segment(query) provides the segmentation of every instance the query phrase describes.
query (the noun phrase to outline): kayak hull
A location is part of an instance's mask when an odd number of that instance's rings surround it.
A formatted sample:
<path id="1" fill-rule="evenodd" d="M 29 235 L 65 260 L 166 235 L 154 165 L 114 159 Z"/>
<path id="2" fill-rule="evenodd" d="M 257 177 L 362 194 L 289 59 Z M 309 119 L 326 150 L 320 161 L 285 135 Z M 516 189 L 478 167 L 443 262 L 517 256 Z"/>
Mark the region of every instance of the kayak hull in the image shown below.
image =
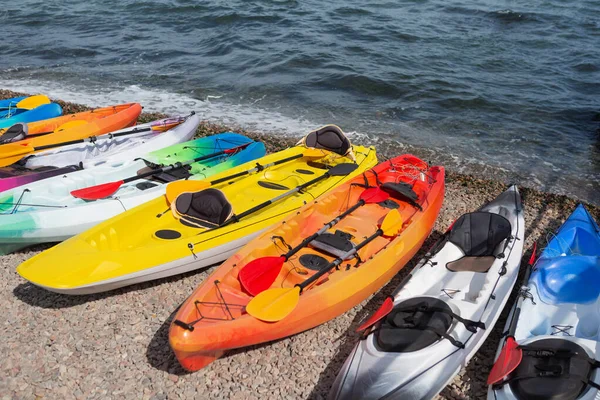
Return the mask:
<path id="1" fill-rule="evenodd" d="M 521 293 L 527 293 L 527 297 L 522 297 L 520 313 L 517 318 L 514 339 L 519 346 L 534 346 L 540 343 L 556 343 L 565 346 L 577 345 L 591 360 L 600 360 L 600 317 L 598 313 L 600 306 L 600 227 L 581 203 L 554 235 L 538 258 L 528 281 L 523 283 Z M 514 377 L 512 372 L 505 383 L 495 387 L 488 386 L 488 399 L 499 400 L 520 399 L 518 380 L 510 381 Z M 591 386 L 585 386 L 581 389 L 575 385 L 570 385 L 568 391 L 569 399 L 586 400 L 598 399 L 600 392 Z M 532 384 L 541 390 L 561 378 L 546 378 Z M 600 372 L 598 368 L 592 368 L 589 376 L 584 377 L 596 382 L 600 382 Z M 505 328 L 507 332 L 516 314 L 517 303 L 511 309 Z M 497 359 L 506 341 L 502 340 L 497 351 Z M 538 398 L 547 397 L 543 394 L 537 394 Z M 549 359 L 548 364 L 557 362 Z"/>
<path id="2" fill-rule="evenodd" d="M 405 222 L 400 235 L 389 238 L 379 237 L 360 252 L 360 261 L 352 260 L 335 270 L 310 289 L 303 291 L 297 307 L 280 322 L 264 322 L 245 313 L 245 307 L 252 298 L 241 286 L 238 277 L 239 271 L 252 260 L 266 256 L 279 256 L 284 248 L 274 244 L 272 239 L 282 237 L 286 241 L 275 240 L 283 245 L 295 246 L 305 237 L 309 236 L 356 202 L 363 189 L 355 184 L 364 184 L 366 177 L 371 185 L 376 185 L 375 174 L 366 173 L 342 185 L 321 198 L 307 205 L 297 213 L 270 228 L 225 262 L 195 290 L 178 311 L 170 328 L 169 342 L 180 364 L 187 370 L 194 371 L 204 367 L 226 351 L 280 339 L 315 327 L 332 319 L 358 304 L 385 284 L 412 258 L 431 231 L 444 198 L 444 170 L 440 167 L 427 168 L 425 162 L 406 154 L 380 164 L 373 169 L 383 182 L 397 182 L 405 165 L 418 165 L 423 169 L 415 174 L 428 182 L 419 193 L 419 203 L 423 208 L 422 212 L 407 203 L 394 201 Z M 340 230 L 352 233 L 357 242 L 374 233 L 381 221 L 394 205 L 385 203 L 364 205 L 338 223 L 330 231 Z M 307 278 L 311 272 L 297 262 L 304 256 L 325 255 L 308 246 L 287 261 L 272 287 L 291 287 Z M 193 329 L 183 328 L 182 324 L 192 324 Z M 229 307 L 224 308 L 218 298 Z M 389 166 L 390 161 L 398 171 Z M 336 257 L 326 256 L 329 261 Z"/>
<path id="3" fill-rule="evenodd" d="M 151 177 L 134 181 L 124 185 L 113 195 L 107 198 L 89 202 L 70 196 L 71 191 L 136 175 L 139 170 L 146 167 L 145 161 L 132 159 L 127 162 L 117 161 L 36 182 L 7 191 L 0 195 L 3 223 L 0 227 L 0 244 L 11 247 L 18 244 L 25 246 L 42 243 L 63 241 L 123 212 L 163 195 L 166 187 L 165 183 Z M 191 172 L 208 175 L 224 171 L 229 168 L 264 155 L 264 145 L 252 141 L 244 136 L 232 133 L 224 133 L 179 144 L 147 154 L 141 158 L 156 163 L 169 163 L 188 160 L 202 154 L 214 153 L 214 146 L 228 148 L 245 143 L 251 143 L 247 148 L 226 158 L 217 158 L 193 164 Z"/>
<path id="4" fill-rule="evenodd" d="M 144 203 L 100 224 L 32 258 L 19 266 L 17 270 L 24 278 L 37 285 L 52 291 L 74 294 L 97 292 L 200 268 L 222 261 L 230 254 L 264 229 L 300 207 L 304 202 L 317 196 L 351 177 L 331 177 L 329 183 L 324 182 L 266 208 L 261 212 L 243 219 L 237 223 L 213 230 L 205 230 L 183 224 L 175 219 L 163 191 L 153 200 Z M 257 203 L 283 193 L 278 189 L 268 189 L 258 185 L 256 181 L 273 182 L 288 184 L 309 176 L 313 178 L 317 172 L 322 173 L 324 167 L 307 165 L 308 160 L 301 158 L 220 184 L 214 186 L 223 191 L 237 212 L 248 208 Z M 248 170 L 280 159 L 303 154 L 305 147 L 298 146 L 254 160 L 259 154 L 255 153 L 246 163 L 210 176 L 200 171 L 189 179 L 199 180 L 207 178 L 211 180 Z M 355 174 L 373 165 L 376 160 L 375 150 L 357 146 L 357 150 L 364 154 L 356 156 L 359 167 Z M 162 229 L 180 235 L 172 239 L 163 239 L 155 234 Z M 346 161 L 346 157 L 326 155 L 327 162 L 336 163 Z M 303 170 L 290 178 L 289 171 Z M 62 261 L 66 257 L 75 262 L 66 264 Z M 264 155 L 264 146 L 260 144 L 262 151 Z M 119 202 L 126 200 L 124 195 Z M 260 145 L 256 143 L 248 147 Z"/>
<path id="5" fill-rule="evenodd" d="M 356 398 L 367 399 L 432 399 L 446 386 L 477 351 L 489 335 L 507 301 L 517 278 L 523 249 L 524 218 L 518 189 L 514 186 L 477 211 L 502 215 L 511 225 L 508 237 L 495 248 L 497 253 L 487 272 L 461 271 L 450 271 L 447 266 L 464 258 L 464 253 L 451 240 L 441 243 L 434 252 L 419 262 L 404 285 L 398 288 L 393 299 L 395 307 L 401 307 L 404 302 L 419 299 L 446 303 L 451 311 L 463 318 L 484 324 L 473 332 L 460 323 L 453 322 L 446 333 L 452 337 L 456 344 L 446 339 L 439 339 L 419 349 L 404 351 L 384 347 L 377 337 L 380 333 L 385 317 L 357 344 L 336 378 L 329 396 L 330 400 L 352 399 Z M 406 330 L 402 329 L 396 335 L 406 334 Z M 459 349 L 458 342 L 465 346 Z"/>
<path id="6" fill-rule="evenodd" d="M 136 103 L 130 103 L 126 104 L 116 105 L 58 117 L 35 122 L 27 123 L 28 135 L 25 139 L 7 144 L 10 145 L 18 144 L 23 145 L 29 145 L 35 147 L 50 145 L 62 142 L 86 138 L 92 136 L 104 134 L 134 125 L 142 110 L 141 104 Z M 64 124 L 76 122 L 74 121 L 82 121 L 82 125 L 68 127 Z M 0 154 L 1 156 L 2 146 L 0 146 Z"/>
<path id="7" fill-rule="evenodd" d="M 131 128 L 122 129 L 99 137 L 93 142 L 89 142 L 64 146 L 58 148 L 40 152 L 28 157 L 24 160 L 24 166 L 31 169 L 45 166 L 60 167 L 82 164 L 84 168 L 89 168 L 102 163 L 131 159 L 131 156 L 141 155 L 162 149 L 177 143 L 181 143 L 192 139 L 200 122 L 200 117 L 193 115 L 186 118 L 183 123 L 165 132 L 152 130 L 152 125 L 160 125 L 162 121 L 168 121 L 168 119 L 137 125 Z M 112 135 L 136 131 L 140 132 L 119 136 Z"/>
<path id="8" fill-rule="evenodd" d="M 164 148 L 191 139 L 200 123 L 200 118 L 194 115 L 173 129 L 163 133 L 151 132 L 144 132 L 128 140 L 128 136 L 111 139 L 107 135 L 106 144 L 103 136 L 93 143 L 73 145 L 56 151 L 39 153 L 29 158 L 26 163 L 26 167 L 15 166 L 0 168 L 0 192 L 52 177 L 66 174 L 83 169 L 88 169 L 102 165 L 135 159 L 154 151 L 159 151 Z M 149 128 L 151 124 L 143 124 L 140 129 Z M 131 128 L 115 132 L 121 132 L 131 130 Z M 31 166 L 39 168 L 31 170 Z"/>

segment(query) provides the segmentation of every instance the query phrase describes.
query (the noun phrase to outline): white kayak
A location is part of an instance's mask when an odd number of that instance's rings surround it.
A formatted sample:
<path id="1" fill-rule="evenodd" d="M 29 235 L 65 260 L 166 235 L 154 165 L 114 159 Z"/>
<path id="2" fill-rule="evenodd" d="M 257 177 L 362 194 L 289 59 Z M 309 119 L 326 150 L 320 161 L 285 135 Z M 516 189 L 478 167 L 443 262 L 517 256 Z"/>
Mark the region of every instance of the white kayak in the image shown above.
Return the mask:
<path id="1" fill-rule="evenodd" d="M 77 165 L 84 168 L 89 168 L 104 162 L 125 160 L 152 152 L 172 145 L 190 140 L 194 135 L 196 130 L 200 123 L 200 119 L 195 113 L 187 117 L 172 117 L 134 126 L 96 137 L 86 142 L 63 146 L 37 153 L 26 158 L 19 163 L 27 168 L 51 167 L 63 167 L 71 165 Z M 175 127 L 166 131 L 157 128 L 180 122 Z"/>
<path id="2" fill-rule="evenodd" d="M 168 182 L 180 179 L 201 179 L 263 156 L 265 152 L 265 145 L 238 134 L 229 132 L 209 136 L 178 144 L 138 157 L 122 161 L 111 161 L 89 168 L 35 182 L 2 192 L 0 196 L 0 254 L 5 254 L 36 243 L 59 242 L 75 235 L 103 221 L 164 194 Z M 115 190 L 92 202 L 73 196 L 72 191 L 109 183 L 116 184 Z M 162 165 L 168 166 L 172 170 L 153 172 Z M 205 158 L 186 166 L 179 164 L 200 158 Z"/>
<path id="3" fill-rule="evenodd" d="M 363 339 L 355 347 L 336 378 L 329 399 L 430 399 L 437 395 L 467 363 L 487 338 L 506 303 L 517 278 L 523 250 L 524 220 L 520 196 L 516 186 L 512 186 L 494 200 L 473 213 L 465 214 L 458 219 L 385 302 L 373 319 L 374 325 L 367 327 Z"/>
<path id="4" fill-rule="evenodd" d="M 510 314 L 505 328 L 506 338 L 501 341 L 496 363 L 492 369 L 488 382 L 493 384 L 488 391 L 488 399 L 499 400 L 519 399 L 586 400 L 600 399 L 600 228 L 583 205 L 579 205 L 549 242 L 532 269 L 528 270 L 517 301 Z"/>

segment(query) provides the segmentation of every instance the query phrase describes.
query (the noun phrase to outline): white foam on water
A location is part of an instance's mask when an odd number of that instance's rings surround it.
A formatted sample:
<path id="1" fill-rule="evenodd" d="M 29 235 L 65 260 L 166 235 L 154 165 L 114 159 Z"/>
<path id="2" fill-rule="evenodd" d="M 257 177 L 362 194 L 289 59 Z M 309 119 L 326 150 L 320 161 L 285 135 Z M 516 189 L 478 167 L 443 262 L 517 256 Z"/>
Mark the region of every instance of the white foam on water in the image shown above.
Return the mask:
<path id="1" fill-rule="evenodd" d="M 231 104 L 219 100 L 219 96 L 211 95 L 204 99 L 198 99 L 186 94 L 146 88 L 136 85 L 131 85 L 120 87 L 80 87 L 62 82 L 57 82 L 29 80 L 0 80 L 0 88 L 25 93 L 43 93 L 53 98 L 69 102 L 96 107 L 131 102 L 140 102 L 146 112 L 158 112 L 172 115 L 179 114 L 186 114 L 193 110 L 204 120 L 217 123 L 223 123 L 233 127 L 239 127 L 251 130 L 295 136 L 302 135 L 313 129 L 322 125 L 303 118 L 290 118 L 276 111 L 265 110 L 253 105 L 243 104 Z"/>

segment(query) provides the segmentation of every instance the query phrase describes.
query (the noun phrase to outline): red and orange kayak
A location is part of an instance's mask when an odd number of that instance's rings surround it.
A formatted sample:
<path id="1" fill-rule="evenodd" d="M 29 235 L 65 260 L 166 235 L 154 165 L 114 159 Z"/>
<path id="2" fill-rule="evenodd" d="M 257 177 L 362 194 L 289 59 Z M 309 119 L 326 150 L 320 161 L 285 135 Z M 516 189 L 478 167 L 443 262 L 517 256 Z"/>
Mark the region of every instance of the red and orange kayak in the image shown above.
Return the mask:
<path id="1" fill-rule="evenodd" d="M 85 138 L 104 134 L 134 125 L 143 108 L 137 102 L 118 105 L 94 109 L 89 111 L 82 112 L 30 123 L 27 124 L 27 135 L 24 139 L 0 146 L 0 152 L 3 156 L 5 151 L 14 148 L 14 144 L 36 147 Z"/>
<path id="2" fill-rule="evenodd" d="M 191 371 L 201 369 L 222 355 L 225 351 L 275 340 L 313 328 L 351 309 L 383 286 L 414 256 L 433 228 L 444 198 L 445 172 L 443 167 L 431 166 L 413 155 L 403 155 L 378 165 L 305 206 L 292 216 L 274 226 L 248 244 L 214 271 L 193 293 L 179 309 L 170 327 L 169 336 L 170 344 L 182 366 Z M 391 237 L 380 236 L 358 250 L 358 257 L 347 260 L 302 290 L 296 307 L 286 316 L 276 322 L 265 322 L 246 313 L 246 307 L 254 298 L 240 280 L 240 271 L 252 261 L 264 257 L 277 257 L 298 244 L 357 203 L 366 188 L 385 188 L 392 195 L 384 201 L 367 203 L 355 209 L 311 243 L 286 260 L 270 288 L 294 288 L 339 256 L 336 252 L 355 246 L 374 233 L 390 212 L 399 212 L 402 222 L 399 234 Z"/>

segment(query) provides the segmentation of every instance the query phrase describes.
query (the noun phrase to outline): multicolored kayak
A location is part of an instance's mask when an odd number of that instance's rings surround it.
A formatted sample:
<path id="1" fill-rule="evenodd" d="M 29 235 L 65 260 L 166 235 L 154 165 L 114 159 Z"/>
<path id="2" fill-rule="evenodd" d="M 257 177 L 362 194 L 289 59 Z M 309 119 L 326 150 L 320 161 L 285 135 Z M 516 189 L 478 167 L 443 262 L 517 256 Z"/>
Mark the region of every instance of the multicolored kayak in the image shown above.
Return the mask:
<path id="1" fill-rule="evenodd" d="M 11 128 L 11 134 L 14 139 L 10 139 L 10 143 L 0 144 L 0 160 L 18 155 L 22 157 L 25 150 L 31 153 L 42 151 L 38 147 L 104 134 L 134 125 L 142 109 L 141 105 L 137 103 L 129 103 L 101 108 L 79 113 L 66 115 L 41 121 L 18 125 Z M 6 137 L 8 133 L 0 129 L 0 140 L 9 141 Z M 13 141 L 22 137 L 25 139 Z"/>
<path id="2" fill-rule="evenodd" d="M 549 242 L 533 267 L 529 266 L 520 295 L 507 320 L 505 340 L 501 342 L 496 362 L 488 379 L 489 388 L 488 399 L 518 399 L 591 400 L 600 397 L 600 228 L 583 205 L 579 205 Z"/>
<path id="3" fill-rule="evenodd" d="M 361 302 L 391 279 L 416 253 L 432 229 L 444 199 L 444 168 L 436 166 L 431 167 L 413 155 L 403 155 L 380 164 L 309 204 L 262 234 L 231 257 L 200 285 L 179 309 L 171 325 L 169 335 L 170 344 L 181 365 L 187 370 L 194 371 L 204 367 L 227 351 L 283 338 L 317 326 L 343 313 Z"/>
<path id="4" fill-rule="evenodd" d="M 126 161 L 117 161 L 32 183 L 0 194 L 0 221 L 0 249 L 4 253 L 38 243 L 63 241 L 99 223 L 164 194 L 166 183 L 194 175 L 203 177 L 212 175 L 265 155 L 264 145 L 253 141 L 244 136 L 233 133 L 223 133 L 172 146 L 140 157 L 134 157 Z M 76 197 L 72 193 L 94 185 L 119 183 L 112 193 L 95 201 L 89 201 Z M 28 278 L 33 270 L 21 266 L 19 270 Z M 171 165 L 175 167 L 168 171 L 162 171 L 160 165 Z M 204 158 L 187 166 L 177 164 L 191 161 L 199 158 Z M 131 223 L 130 227 L 134 232 L 140 221 Z"/>
<path id="5" fill-rule="evenodd" d="M 17 97 L 0 101 L 0 135 L 2 132 L 3 128 L 7 128 L 19 123 L 28 123 L 57 117 L 62 114 L 62 109 L 57 103 L 51 103 L 48 97 L 41 95 L 29 96 Z"/>
<path id="6" fill-rule="evenodd" d="M 90 138 L 77 140 L 78 144 L 73 144 L 69 146 L 61 146 L 57 149 L 34 154 L 23 160 L 18 164 L 0 168 L 0 192 L 11 189 L 55 176 L 67 174 L 71 172 L 103 165 L 108 165 L 123 161 L 128 161 L 175 144 L 188 140 L 193 137 L 200 122 L 199 117 L 193 115 L 187 118 L 166 119 L 121 130 L 112 133 Z M 163 131 L 163 127 L 174 127 L 167 131 Z"/>
<path id="7" fill-rule="evenodd" d="M 525 229 L 521 199 L 516 186 L 512 186 L 494 200 L 474 212 L 462 215 L 432 248 L 381 307 L 359 329 L 365 332 L 346 361 L 336 379 L 329 396 L 329 400 L 356 399 L 430 399 L 435 397 L 473 356 L 489 335 L 508 299 L 517 278 L 522 255 Z"/>
<path id="8" fill-rule="evenodd" d="M 333 151 L 314 149 L 320 143 L 310 140 L 304 145 L 299 145 L 211 176 L 198 174 L 185 181 L 168 184 L 166 194 L 107 221 L 30 259 L 18 267 L 17 272 L 32 283 L 52 291 L 69 294 L 85 294 L 105 291 L 136 283 L 174 275 L 215 264 L 227 258 L 259 233 L 314 199 L 374 165 L 376 161 L 375 149 L 353 146 L 356 164 L 352 163 L 349 141 L 343 148 L 333 148 L 341 139 L 332 133 L 327 143 Z M 322 178 L 315 182 L 315 178 L 324 176 L 333 166 L 350 163 L 352 170 L 343 175 Z M 104 201 L 92 210 L 86 207 L 85 215 L 98 213 L 108 201 Z M 333 132 L 329 126 L 308 136 L 313 139 L 318 132 Z M 115 200 L 110 200 L 115 206 L 120 204 Z M 65 263 L 65 257 L 74 262 Z M 120 195 L 120 202 L 127 198 Z"/>

